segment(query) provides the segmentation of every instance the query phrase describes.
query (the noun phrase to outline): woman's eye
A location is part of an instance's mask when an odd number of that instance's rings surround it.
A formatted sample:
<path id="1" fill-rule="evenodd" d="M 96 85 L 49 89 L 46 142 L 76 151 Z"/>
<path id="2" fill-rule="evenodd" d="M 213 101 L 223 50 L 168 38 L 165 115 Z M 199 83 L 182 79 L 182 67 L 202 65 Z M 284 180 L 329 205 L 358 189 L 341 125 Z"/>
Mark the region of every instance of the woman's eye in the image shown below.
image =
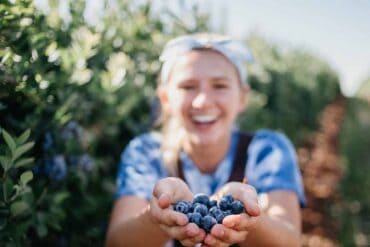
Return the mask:
<path id="1" fill-rule="evenodd" d="M 216 84 L 213 86 L 217 89 L 223 89 L 227 88 L 227 85 L 225 84 Z"/>
<path id="2" fill-rule="evenodd" d="M 180 86 L 180 88 L 186 90 L 190 90 L 195 89 L 195 86 L 193 85 L 184 85 Z"/>

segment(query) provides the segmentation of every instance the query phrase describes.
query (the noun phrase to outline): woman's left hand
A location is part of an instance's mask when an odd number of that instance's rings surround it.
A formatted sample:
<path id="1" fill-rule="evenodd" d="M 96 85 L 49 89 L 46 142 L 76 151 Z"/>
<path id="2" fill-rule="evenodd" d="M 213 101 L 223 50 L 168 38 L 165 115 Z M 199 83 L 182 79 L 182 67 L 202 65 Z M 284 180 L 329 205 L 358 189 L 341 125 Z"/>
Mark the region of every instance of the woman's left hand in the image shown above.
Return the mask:
<path id="1" fill-rule="evenodd" d="M 210 233 L 205 238 L 203 243 L 207 246 L 229 246 L 233 244 L 243 242 L 246 238 L 247 234 L 256 226 L 258 218 L 260 214 L 260 209 L 258 205 L 257 199 L 257 195 L 256 191 L 254 187 L 247 184 L 236 182 L 231 182 L 224 185 L 213 197 L 218 200 L 225 194 L 231 194 L 235 200 L 241 201 L 244 205 L 246 212 L 236 215 L 230 215 L 224 218 L 222 224 L 216 224 L 212 229 Z"/>

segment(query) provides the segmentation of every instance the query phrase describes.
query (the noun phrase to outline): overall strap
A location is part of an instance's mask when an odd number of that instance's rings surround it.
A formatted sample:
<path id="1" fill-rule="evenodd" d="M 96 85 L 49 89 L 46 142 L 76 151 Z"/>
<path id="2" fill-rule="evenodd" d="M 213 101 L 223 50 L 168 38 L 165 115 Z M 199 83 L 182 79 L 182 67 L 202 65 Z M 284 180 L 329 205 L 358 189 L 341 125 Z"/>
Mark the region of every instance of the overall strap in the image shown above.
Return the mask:
<path id="1" fill-rule="evenodd" d="M 245 172 L 248 156 L 247 149 L 250 143 L 253 138 L 253 134 L 247 133 L 239 132 L 239 137 L 238 144 L 235 156 L 233 162 L 233 167 L 230 175 L 228 181 L 229 182 L 233 181 L 242 182 L 244 178 Z M 182 163 L 180 159 L 178 159 L 178 165 L 177 163 L 178 173 L 178 177 L 182 179 L 182 180 L 186 182 L 183 171 Z M 177 240 L 174 241 L 174 246 L 177 247 L 182 247 L 181 243 Z M 234 245 L 231 246 L 237 247 L 238 245 L 236 244 Z"/>
<path id="2" fill-rule="evenodd" d="M 247 133 L 239 132 L 239 139 L 236 153 L 234 159 L 233 164 L 233 168 L 229 177 L 228 182 L 234 181 L 238 182 L 242 182 L 244 178 L 246 166 L 247 166 L 248 154 L 247 150 L 250 143 L 253 138 L 253 134 Z"/>
<path id="3" fill-rule="evenodd" d="M 250 143 L 253 138 L 253 134 L 241 132 L 239 132 L 239 138 L 238 142 L 237 149 L 233 162 L 233 167 L 231 173 L 229 177 L 228 182 L 233 181 L 237 181 L 242 182 L 244 178 L 245 172 L 246 167 L 248 158 L 247 149 Z M 178 159 L 177 170 L 178 168 L 178 177 L 182 179 L 182 180 L 186 182 L 186 180 L 183 171 L 182 163 L 180 159 Z"/>

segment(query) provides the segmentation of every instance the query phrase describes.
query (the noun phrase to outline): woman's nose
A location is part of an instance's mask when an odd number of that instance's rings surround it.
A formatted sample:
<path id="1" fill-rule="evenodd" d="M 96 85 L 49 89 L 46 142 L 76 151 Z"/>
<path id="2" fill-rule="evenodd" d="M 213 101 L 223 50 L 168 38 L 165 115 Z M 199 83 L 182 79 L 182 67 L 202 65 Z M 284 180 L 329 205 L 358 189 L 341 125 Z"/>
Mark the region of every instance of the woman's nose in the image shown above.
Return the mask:
<path id="1" fill-rule="evenodd" d="M 211 103 L 212 105 L 212 98 L 209 93 L 205 91 L 200 91 L 193 100 L 192 104 L 193 108 L 203 108 L 209 106 Z"/>

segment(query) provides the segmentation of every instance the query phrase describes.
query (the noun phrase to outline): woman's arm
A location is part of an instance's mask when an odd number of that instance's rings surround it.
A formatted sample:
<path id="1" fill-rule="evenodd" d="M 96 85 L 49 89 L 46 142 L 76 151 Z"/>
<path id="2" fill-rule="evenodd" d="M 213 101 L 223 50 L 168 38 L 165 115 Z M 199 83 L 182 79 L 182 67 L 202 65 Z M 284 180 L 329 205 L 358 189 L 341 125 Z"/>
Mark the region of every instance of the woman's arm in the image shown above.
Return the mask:
<path id="1" fill-rule="evenodd" d="M 257 247 L 261 246 L 278 247 L 293 247 L 300 246 L 300 237 L 301 231 L 300 222 L 300 212 L 298 200 L 296 194 L 292 192 L 284 190 L 278 190 L 267 193 L 265 199 L 259 203 L 260 213 L 255 210 L 251 210 L 251 206 L 257 202 L 256 194 L 251 186 L 242 185 L 241 183 L 232 182 L 226 185 L 220 192 L 224 194 L 230 193 L 237 199 L 242 201 L 246 208 L 247 214 L 231 215 L 224 218 L 222 224 L 217 224 L 212 228 L 211 233 L 206 236 L 205 243 L 208 246 L 228 246 L 236 243 L 242 246 L 250 246 Z"/>
<path id="2" fill-rule="evenodd" d="M 149 209 L 149 203 L 145 200 L 135 196 L 124 196 L 116 201 L 113 208 L 106 240 L 106 247 L 123 246 L 148 246 L 148 240 L 150 239 L 151 246 L 164 246 L 165 243 L 171 239 L 160 229 L 158 224 L 154 224 L 150 218 Z"/>
<path id="3" fill-rule="evenodd" d="M 156 184 L 153 190 L 153 195 L 149 203 L 146 201 L 135 196 L 124 196 L 115 203 L 112 214 L 107 236 L 106 246 L 162 246 L 171 239 L 176 239 L 186 246 L 193 246 L 197 243 L 202 242 L 206 233 L 193 223 L 188 224 L 188 220 L 185 214 L 174 211 L 170 205 L 180 200 L 186 200 L 190 201 L 192 198 L 192 194 L 185 183 L 181 179 L 169 177 L 159 180 Z"/>

